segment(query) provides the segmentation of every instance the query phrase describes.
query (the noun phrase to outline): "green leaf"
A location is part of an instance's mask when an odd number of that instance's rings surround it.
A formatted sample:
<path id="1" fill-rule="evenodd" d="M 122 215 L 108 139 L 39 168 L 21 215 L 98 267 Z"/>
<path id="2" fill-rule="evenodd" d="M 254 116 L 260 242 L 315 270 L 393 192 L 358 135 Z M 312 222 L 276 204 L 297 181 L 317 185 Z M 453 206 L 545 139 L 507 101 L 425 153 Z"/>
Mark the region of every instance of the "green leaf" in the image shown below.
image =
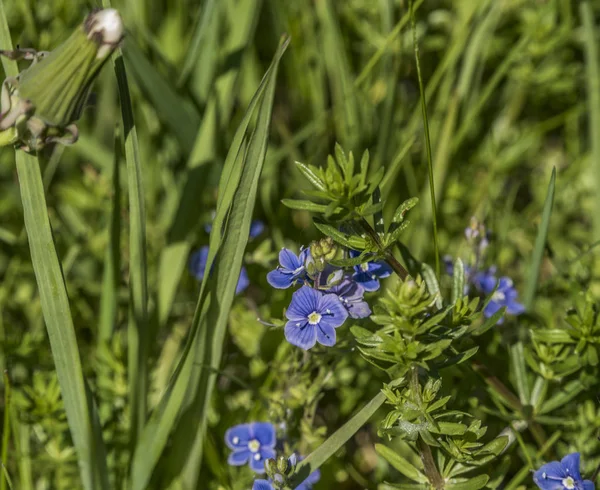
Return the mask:
<path id="1" fill-rule="evenodd" d="M 472 331 L 472 335 L 477 336 L 483 335 L 483 334 L 496 325 L 498 321 L 502 318 L 506 310 L 506 307 L 503 307 L 490 317 L 485 320 L 481 325 L 477 327 Z"/>
<path id="2" fill-rule="evenodd" d="M 479 475 L 475 477 L 465 481 L 455 482 L 450 481 L 445 487 L 446 489 L 451 490 L 478 490 L 482 488 L 486 485 L 489 480 L 489 475 Z"/>
<path id="3" fill-rule="evenodd" d="M 202 449 L 207 410 L 221 357 L 228 316 L 234 296 L 249 232 L 259 179 L 265 157 L 276 78 L 279 62 L 289 42 L 284 39 L 275 54 L 274 59 L 237 130 L 224 165 L 219 188 L 219 199 L 210 237 L 210 248 L 206 267 L 208 271 L 215 265 L 214 272 L 204 277 L 188 341 L 176 370 L 163 397 L 151 417 L 137 445 L 133 460 L 131 488 L 135 490 L 145 490 L 181 409 L 185 409 L 173 437 L 173 449 L 169 454 L 169 465 L 177 467 L 187 485 L 191 488 L 197 487 Z M 260 110 L 254 131 L 249 135 L 249 125 L 256 108 Z M 190 426 L 198 427 L 196 431 L 189 431 Z M 187 397 L 190 402 L 182 407 Z"/>
<path id="4" fill-rule="evenodd" d="M 326 213 L 328 206 L 315 203 L 305 200 L 286 199 L 282 199 L 281 202 L 286 206 L 292 209 L 300 210 L 304 210 L 312 212 L 321 213 Z"/>
<path id="5" fill-rule="evenodd" d="M 200 117 L 191 104 L 177 94 L 171 84 L 162 76 L 148 59 L 142 50 L 136 44 L 134 39 L 128 38 L 123 48 L 123 52 L 128 69 L 130 70 L 139 86 L 151 102 L 157 113 L 178 140 L 185 153 L 189 154 L 193 147 L 197 129 L 200 123 Z"/>
<path id="6" fill-rule="evenodd" d="M 464 265 L 461 259 L 457 258 L 454 263 L 453 268 L 453 284 L 451 302 L 452 304 L 456 304 L 463 296 L 464 292 L 465 274 Z"/>
<path id="7" fill-rule="evenodd" d="M 548 413 L 564 405 L 573 399 L 580 393 L 586 389 L 585 385 L 580 380 L 574 380 L 561 387 L 560 391 L 543 403 L 539 411 L 540 415 Z"/>
<path id="8" fill-rule="evenodd" d="M 78 458 L 83 485 L 87 490 L 98 489 L 109 489 L 108 471 L 106 461 L 106 455 L 97 413 L 93 401 L 85 383 L 77 342 L 61 265 L 56 250 L 49 220 L 40 168 L 37 158 L 18 149 L 16 156 L 18 178 L 23 206 L 25 225 L 46 328 L 71 434 Z"/>
<path id="9" fill-rule="evenodd" d="M 398 471 L 408 478 L 418 483 L 427 483 L 428 481 L 427 477 L 409 462 L 393 450 L 382 444 L 375 444 L 375 448 L 376 452 L 390 463 Z"/>
<path id="10" fill-rule="evenodd" d="M 418 204 L 419 199 L 416 196 L 407 200 L 400 204 L 394 213 L 392 220 L 392 222 L 397 223 L 401 223 L 404 219 L 407 212 Z"/>
<path id="11" fill-rule="evenodd" d="M 149 338 L 147 269 L 146 248 L 146 227 L 143 182 L 136 127 L 133 118 L 133 112 L 125 68 L 120 50 L 117 50 L 117 56 L 114 61 L 114 65 L 121 105 L 124 137 L 125 157 L 127 167 L 129 206 L 129 235 L 130 307 L 130 317 L 128 329 L 128 374 L 130 381 L 130 407 L 132 420 L 131 425 L 131 439 L 134 444 L 145 424 L 147 411 Z"/>
<path id="12" fill-rule="evenodd" d="M 357 413 L 305 459 L 298 464 L 292 480 L 294 486 L 298 484 L 308 477 L 312 472 L 316 470 L 332 456 L 362 427 L 383 404 L 387 398 L 381 391 L 372 399 Z"/>
<path id="13" fill-rule="evenodd" d="M 532 308 L 538 282 L 539 275 L 547 239 L 554 198 L 556 174 L 556 170 L 554 167 L 549 184 L 543 209 L 541 222 L 536 239 L 531 259 L 531 265 L 528 274 L 525 288 L 523 304 L 528 311 Z"/>
<path id="14" fill-rule="evenodd" d="M 515 384 L 521 403 L 525 405 L 529 403 L 531 394 L 530 391 L 528 376 L 525 359 L 523 343 L 518 341 L 517 343 L 510 346 L 509 353 L 509 362 L 510 370 L 514 384 Z"/>
<path id="15" fill-rule="evenodd" d="M 561 329 L 541 329 L 539 330 L 532 330 L 531 334 L 533 340 L 551 344 L 556 343 L 562 344 L 569 343 L 575 343 L 575 340 L 569 335 L 568 331 Z"/>
<path id="16" fill-rule="evenodd" d="M 365 245 L 366 245 L 365 240 L 359 237 L 352 236 L 348 236 L 341 232 L 335 227 L 325 223 L 317 220 L 313 220 L 315 227 L 325 235 L 331 237 L 335 241 L 346 247 L 357 250 L 364 249 Z"/>
<path id="17" fill-rule="evenodd" d="M 311 166 L 305 164 L 297 161 L 295 163 L 297 167 L 301 172 L 311 183 L 316 188 L 321 191 L 325 191 L 326 189 L 324 182 L 319 178 Z"/>

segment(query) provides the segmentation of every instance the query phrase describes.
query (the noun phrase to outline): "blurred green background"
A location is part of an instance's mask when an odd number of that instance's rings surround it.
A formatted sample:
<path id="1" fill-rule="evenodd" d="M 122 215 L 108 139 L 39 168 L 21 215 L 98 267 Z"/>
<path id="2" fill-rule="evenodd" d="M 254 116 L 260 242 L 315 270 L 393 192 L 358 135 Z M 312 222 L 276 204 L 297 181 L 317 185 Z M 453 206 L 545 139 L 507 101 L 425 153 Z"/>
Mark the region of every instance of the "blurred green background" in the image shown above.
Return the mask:
<path id="1" fill-rule="evenodd" d="M 404 240 L 417 258 L 434 263 L 425 144 L 408 2 L 403 0 L 124 0 L 112 2 L 122 15 L 128 32 L 123 49 L 132 96 L 142 166 L 146 209 L 152 343 L 150 409 L 157 401 L 177 360 L 194 311 L 199 286 L 186 270 L 189 253 L 209 240 L 204 227 L 211 221 L 220 169 L 238 124 L 271 60 L 282 33 L 291 35 L 291 45 L 283 58 L 278 77 L 268 152 L 254 216 L 266 222 L 267 232 L 249 247 L 245 260 L 252 284 L 247 293 L 236 301 L 230 320 L 231 339 L 223 352 L 226 375 L 218 381 L 204 463 L 208 476 L 199 488 L 238 488 L 226 465 L 222 436 L 226 428 L 262 411 L 283 389 L 276 377 L 286 372 L 284 354 L 277 347 L 282 333 L 270 331 L 255 319 L 280 315 L 286 299 L 268 288 L 264 274 L 274 266 L 275 252 L 285 244 L 305 244 L 319 236 L 306 212 L 288 210 L 279 202 L 309 188 L 292 162 L 322 163 L 337 142 L 357 156 L 369 149 L 374 170 L 383 165 L 388 173 L 382 190 L 388 214 L 410 196 L 422 198 L 410 217 L 413 225 Z M 600 84 L 597 46 L 600 0 L 587 2 L 592 15 L 587 17 L 576 0 L 415 0 L 416 31 L 431 134 L 441 254 L 461 255 L 462 234 L 471 216 L 479 217 L 493 234 L 490 259 L 521 288 L 527 269 L 552 168 L 557 170 L 556 196 L 534 320 L 554 326 L 580 290 L 600 291 L 594 245 L 600 236 Z M 115 215 L 120 219 L 121 261 L 115 265 L 119 300 L 114 323 L 100 315 L 110 233 L 115 129 L 119 135 L 119 100 L 113 68 L 109 62 L 95 85 L 95 101 L 80 120 L 80 141 L 72 147 L 47 148 L 43 172 L 51 222 L 69 293 L 85 373 L 96 393 L 116 482 L 127 465 L 128 423 L 125 333 L 128 311 L 128 203 L 123 195 Z M 16 444 L 7 468 L 20 488 L 31 488 L 19 478 L 28 473 L 38 488 L 79 488 L 75 455 L 71 447 L 43 321 L 25 232 L 12 150 L 0 151 L 0 368 L 8 370 L 14 390 Z M 69 35 L 96 3 L 76 0 L 5 0 L 4 5 L 14 44 L 43 50 L 52 49 Z M 355 367 L 365 363 L 356 356 L 322 384 L 330 391 L 319 406 L 318 421 L 300 429 L 305 454 L 378 390 L 381 383 Z M 352 440 L 351 448 L 327 464 L 320 488 L 376 488 L 368 482 L 387 477 L 389 469 L 373 453 L 374 430 L 365 429 Z M 293 393 L 289 406 L 299 408 L 310 395 Z M 270 376 L 274 364 L 281 371 Z"/>

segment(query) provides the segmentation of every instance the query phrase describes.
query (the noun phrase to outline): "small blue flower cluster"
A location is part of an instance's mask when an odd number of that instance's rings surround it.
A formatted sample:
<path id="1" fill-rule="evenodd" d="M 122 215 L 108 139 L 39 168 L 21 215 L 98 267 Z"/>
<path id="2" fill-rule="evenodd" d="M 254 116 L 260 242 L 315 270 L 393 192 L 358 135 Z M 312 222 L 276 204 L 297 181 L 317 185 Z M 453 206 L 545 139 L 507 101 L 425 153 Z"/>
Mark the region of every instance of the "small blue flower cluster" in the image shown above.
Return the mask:
<path id="1" fill-rule="evenodd" d="M 480 268 L 486 248 L 489 244 L 489 239 L 483 226 L 473 218 L 470 227 L 466 228 L 465 233 L 467 240 L 473 247 L 475 260 L 470 264 L 464 264 L 465 280 L 465 289 L 464 294 L 468 294 L 473 285 L 477 293 L 486 296 L 492 295 L 483 312 L 485 317 L 490 318 L 502 308 L 506 306 L 506 313 L 510 315 L 519 315 L 525 311 L 525 307 L 518 301 L 518 293 L 509 277 L 505 276 L 497 277 L 495 265 L 484 270 Z M 452 257 L 447 256 L 443 258 L 448 275 L 453 275 L 454 270 Z M 497 324 L 502 324 L 505 318 L 501 318 Z"/>
<path id="2" fill-rule="evenodd" d="M 371 311 L 363 296 L 365 291 L 376 291 L 380 286 L 379 279 L 391 275 L 391 269 L 385 262 L 369 261 L 354 267 L 351 273 L 346 273 L 342 270 L 327 266 L 325 270 L 311 276 L 308 271 L 308 265 L 313 260 L 308 248 L 302 249 L 298 255 L 284 248 L 279 253 L 279 266 L 267 274 L 267 280 L 274 288 L 283 289 L 302 284 L 300 288 L 293 293 L 291 302 L 286 312 L 287 321 L 284 331 L 287 342 L 306 350 L 312 349 L 317 342 L 325 346 L 333 346 L 336 342 L 336 329 L 343 324 L 348 317 L 358 319 L 370 316 Z M 351 250 L 349 254 L 351 258 L 358 257 L 361 253 Z M 334 277 L 333 283 L 328 279 Z"/>
<path id="3" fill-rule="evenodd" d="M 204 277 L 209 251 L 209 246 L 204 246 L 192 253 L 189 262 L 189 270 L 191 275 L 196 278 L 197 281 L 201 282 Z M 250 285 L 249 277 L 246 268 L 242 266 L 236 289 L 236 295 L 241 293 Z M 249 235 L 250 239 L 256 238 L 258 236 L 264 231 L 265 227 L 264 222 L 257 220 L 251 223 Z M 205 226 L 205 232 L 210 233 L 212 226 L 210 223 Z"/>
<path id="4" fill-rule="evenodd" d="M 580 453 L 571 453 L 563 458 L 560 462 L 555 461 L 545 464 L 534 473 L 533 478 L 536 485 L 542 490 L 594 490 L 596 485 L 590 480 L 583 480 L 580 471 Z"/>
<path id="5" fill-rule="evenodd" d="M 275 449 L 277 443 L 275 426 L 267 422 L 255 422 L 233 426 L 225 432 L 225 442 L 232 451 L 228 459 L 228 464 L 235 466 L 242 466 L 249 463 L 250 468 L 257 473 L 265 473 L 265 461 L 274 458 L 276 454 Z M 296 487 L 297 490 L 310 490 L 315 483 L 321 478 L 318 470 L 309 475 L 301 484 Z M 259 479 L 254 481 L 253 490 L 276 490 L 271 480 Z M 292 455 L 289 459 L 290 467 L 296 467 L 296 455 Z"/>

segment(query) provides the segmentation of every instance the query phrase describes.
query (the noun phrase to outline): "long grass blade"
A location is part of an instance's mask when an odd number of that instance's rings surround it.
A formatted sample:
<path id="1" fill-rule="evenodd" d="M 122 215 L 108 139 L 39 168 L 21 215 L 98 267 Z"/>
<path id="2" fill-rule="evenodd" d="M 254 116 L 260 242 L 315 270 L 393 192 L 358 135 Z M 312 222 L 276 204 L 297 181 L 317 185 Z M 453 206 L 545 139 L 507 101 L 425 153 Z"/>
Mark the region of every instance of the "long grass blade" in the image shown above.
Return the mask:
<path id="1" fill-rule="evenodd" d="M 104 446 L 95 419 L 94 405 L 87 393 L 66 289 L 60 262 L 57 255 L 48 216 L 41 173 L 37 158 L 22 151 L 16 151 L 16 161 L 24 213 L 25 222 L 36 280 L 38 285 L 42 309 L 70 429 L 78 456 L 83 485 L 86 489 L 109 488 Z"/>
<path id="2" fill-rule="evenodd" d="M 429 184 L 431 200 L 431 212 L 433 231 L 433 238 L 435 258 L 435 266 L 436 276 L 440 277 L 440 259 L 437 228 L 437 213 L 435 189 L 431 145 L 427 112 L 426 96 L 421 74 L 418 44 L 416 30 L 416 25 L 413 6 L 411 1 L 411 20 L 413 36 L 414 51 L 418 78 L 418 82 L 420 93 L 422 113 L 426 144 L 428 169 Z"/>
<path id="3" fill-rule="evenodd" d="M 294 484 L 294 488 L 316 470 L 332 456 L 362 427 L 383 404 L 387 398 L 381 391 L 371 400 L 357 413 L 305 459 L 298 464 L 293 480 Z"/>
<path id="4" fill-rule="evenodd" d="M 541 223 L 537 234 L 532 255 L 530 268 L 528 273 L 527 280 L 525 287 L 523 303 L 527 310 L 531 309 L 535 297 L 540 270 L 547 240 L 554 198 L 556 174 L 556 170 L 554 167 L 550 180 L 542 213 Z"/>
<path id="5" fill-rule="evenodd" d="M 137 445 L 133 460 L 131 489 L 136 490 L 146 489 L 155 466 L 166 444 L 169 435 L 176 422 L 189 391 L 196 394 L 192 407 L 202 410 L 201 423 L 205 423 L 205 412 L 214 382 L 214 370 L 204 369 L 204 365 L 218 366 L 220 359 L 227 316 L 233 297 L 241 266 L 242 256 L 247 240 L 258 180 L 266 149 L 266 137 L 269 128 L 257 125 L 252 137 L 248 137 L 248 129 L 255 110 L 261 105 L 259 121 L 265 120 L 265 104 L 270 100 L 267 113 L 270 115 L 277 66 L 287 46 L 287 41 L 280 45 L 271 66 L 260 85 L 235 135 L 223 169 L 217 208 L 210 239 L 210 250 L 205 270 L 211 270 L 214 261 L 215 267 L 213 274 L 206 274 L 201 286 L 198 303 L 188 341 L 176 370 L 163 397 L 151 417 Z M 215 323 L 199 331 L 202 323 L 207 326 L 207 317 L 218 321 L 218 328 Z M 179 426 L 189 435 L 189 425 L 180 422 Z M 191 448 L 195 434 L 191 434 L 192 440 L 186 439 Z M 180 463 L 185 463 L 190 454 L 186 454 Z M 193 417 L 189 409 L 186 416 Z M 226 222 L 225 234 L 221 237 Z M 173 446 L 179 448 L 179 443 Z"/>
<path id="6" fill-rule="evenodd" d="M 583 35 L 586 61 L 585 65 L 586 69 L 586 77 L 587 89 L 589 100 L 587 106 L 589 109 L 589 139 L 591 147 L 591 157 L 590 161 L 596 179 L 595 186 L 597 190 L 600 186 L 600 138 L 597 136 L 600 135 L 600 61 L 598 53 L 597 28 L 594 22 L 594 14 L 589 2 L 583 1 L 579 5 L 583 28 Z M 593 214 L 594 232 L 594 236 L 596 240 L 600 239 L 600 193 L 595 191 L 595 211 Z"/>

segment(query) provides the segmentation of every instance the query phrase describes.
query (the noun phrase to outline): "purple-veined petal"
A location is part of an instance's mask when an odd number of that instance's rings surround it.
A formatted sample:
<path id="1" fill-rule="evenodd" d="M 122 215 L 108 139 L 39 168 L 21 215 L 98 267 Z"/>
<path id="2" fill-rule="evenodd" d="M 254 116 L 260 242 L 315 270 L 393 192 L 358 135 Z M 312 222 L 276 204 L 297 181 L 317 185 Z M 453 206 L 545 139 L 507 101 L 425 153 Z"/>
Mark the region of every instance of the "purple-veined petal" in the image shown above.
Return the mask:
<path id="1" fill-rule="evenodd" d="M 292 272 L 299 268 L 302 264 L 294 253 L 287 249 L 283 248 L 279 254 L 279 261 L 281 266 L 291 272 Z"/>
<path id="2" fill-rule="evenodd" d="M 344 323 L 348 316 L 348 312 L 339 299 L 337 295 L 329 293 L 331 294 L 325 294 L 321 296 L 316 310 L 322 315 L 320 322 L 321 325 L 325 324 L 334 328 L 338 327 Z"/>
<path id="3" fill-rule="evenodd" d="M 240 466 L 245 465 L 248 461 L 250 457 L 251 459 L 252 453 L 248 449 L 244 449 L 246 450 L 235 451 L 230 454 L 228 458 L 228 464 L 234 466 Z"/>
<path id="4" fill-rule="evenodd" d="M 280 269 L 275 269 L 267 274 L 267 280 L 269 284 L 273 287 L 277 289 L 285 289 L 291 286 L 294 282 L 294 278 L 292 274 L 284 271 Z"/>
<path id="5" fill-rule="evenodd" d="M 566 456 L 561 460 L 561 464 L 563 468 L 564 472 L 566 476 L 570 476 L 576 480 L 581 480 L 580 467 L 580 452 L 576 452 L 570 454 Z"/>
<path id="6" fill-rule="evenodd" d="M 336 332 L 334 327 L 321 321 L 320 323 L 316 325 L 317 341 L 322 345 L 330 347 L 335 345 L 336 341 Z"/>
<path id="7" fill-rule="evenodd" d="M 252 490 L 274 490 L 274 488 L 271 483 L 267 480 L 261 479 L 259 479 L 254 481 L 253 485 Z"/>
<path id="8" fill-rule="evenodd" d="M 369 306 L 367 302 L 363 300 L 359 301 L 355 301 L 351 302 L 345 305 L 350 317 L 354 319 L 360 319 L 369 317 L 372 313 Z"/>
<path id="9" fill-rule="evenodd" d="M 291 320 L 300 318 L 307 319 L 310 314 L 318 310 L 320 298 L 324 295 L 322 293 L 308 286 L 304 286 L 292 294 L 292 300 L 286 312 L 286 317 Z"/>
<path id="10" fill-rule="evenodd" d="M 261 445 L 261 452 L 263 448 L 274 447 L 276 442 L 275 428 L 272 423 L 266 422 L 257 422 L 250 424 L 250 431 L 253 437 L 259 441 Z"/>
<path id="11" fill-rule="evenodd" d="M 309 325 L 306 321 L 302 326 L 298 327 L 296 321 L 288 321 L 284 329 L 284 333 L 287 341 L 292 344 L 305 350 L 308 350 L 315 345 L 317 338 L 317 333 L 314 325 Z"/>
<path id="12" fill-rule="evenodd" d="M 241 424 L 230 428 L 226 431 L 225 436 L 225 441 L 228 447 L 233 450 L 239 449 L 243 449 L 247 448 L 248 443 L 251 438 L 250 424 Z"/>

